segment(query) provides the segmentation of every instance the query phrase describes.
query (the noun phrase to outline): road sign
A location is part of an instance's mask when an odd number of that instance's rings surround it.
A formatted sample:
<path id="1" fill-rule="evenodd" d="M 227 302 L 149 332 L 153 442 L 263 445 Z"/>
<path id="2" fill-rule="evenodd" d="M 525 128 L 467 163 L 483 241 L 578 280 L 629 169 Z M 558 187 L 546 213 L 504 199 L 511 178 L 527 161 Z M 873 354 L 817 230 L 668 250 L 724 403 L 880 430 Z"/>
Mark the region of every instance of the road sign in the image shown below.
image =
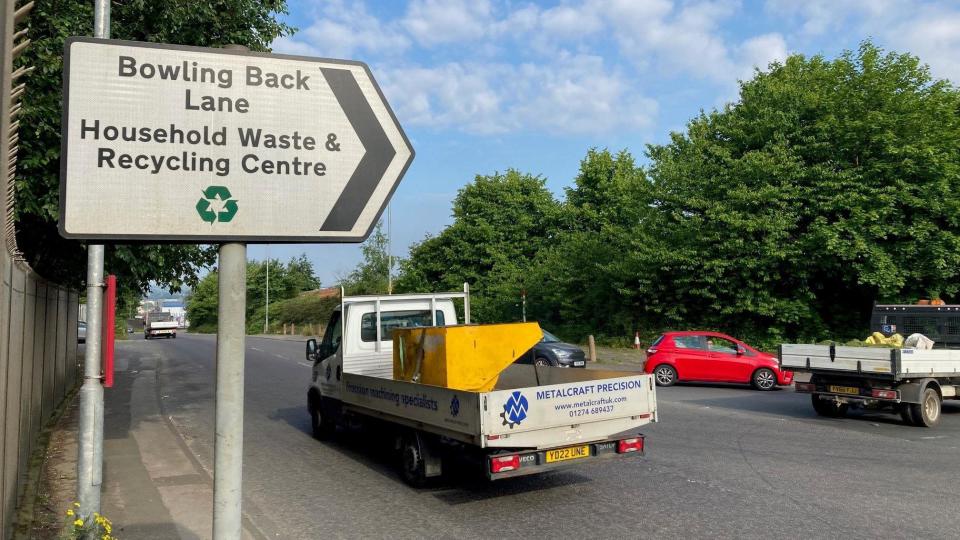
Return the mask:
<path id="1" fill-rule="evenodd" d="M 61 235 L 77 239 L 206 242 L 361 242 L 372 230 L 413 157 L 413 150 L 366 65 L 360 62 L 90 38 L 69 38 L 65 47 L 63 143 L 61 158 Z"/>

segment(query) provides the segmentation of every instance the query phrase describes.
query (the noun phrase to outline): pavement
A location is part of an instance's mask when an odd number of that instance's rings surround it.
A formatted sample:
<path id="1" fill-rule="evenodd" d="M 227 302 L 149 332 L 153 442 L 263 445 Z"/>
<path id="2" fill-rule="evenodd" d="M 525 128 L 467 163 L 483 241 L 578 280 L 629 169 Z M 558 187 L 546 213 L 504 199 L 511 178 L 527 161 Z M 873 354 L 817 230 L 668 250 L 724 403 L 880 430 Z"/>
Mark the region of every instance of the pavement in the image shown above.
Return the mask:
<path id="1" fill-rule="evenodd" d="M 343 434 L 331 443 L 312 439 L 304 403 L 311 367 L 303 359 L 303 340 L 247 337 L 244 460 L 244 538 L 441 538 L 651 536 L 657 538 L 863 538 L 890 537 L 955 538 L 960 522 L 953 486 L 960 484 L 960 402 L 945 403 L 942 424 L 933 430 L 905 426 L 894 415 L 856 411 L 844 419 L 815 417 L 807 396 L 787 389 L 763 393 L 735 385 L 684 385 L 658 390 L 660 422 L 646 427 L 647 455 L 488 484 L 455 470 L 452 479 L 419 491 L 402 483 L 376 434 L 353 436 Z M 211 538 L 215 336 L 180 334 L 179 339 L 117 342 L 117 386 L 106 393 L 104 513 L 115 522 L 119 539 Z"/>

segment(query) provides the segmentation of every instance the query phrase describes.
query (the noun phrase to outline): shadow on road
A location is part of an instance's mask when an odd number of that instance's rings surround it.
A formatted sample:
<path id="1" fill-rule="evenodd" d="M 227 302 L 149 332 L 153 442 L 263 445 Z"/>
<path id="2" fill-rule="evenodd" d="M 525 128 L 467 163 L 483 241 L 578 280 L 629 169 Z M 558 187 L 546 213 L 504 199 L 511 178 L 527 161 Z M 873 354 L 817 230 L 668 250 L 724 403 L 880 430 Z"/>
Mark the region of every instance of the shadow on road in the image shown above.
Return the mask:
<path id="1" fill-rule="evenodd" d="M 696 384 L 685 383 L 676 385 L 691 390 L 698 387 L 711 389 L 715 397 L 703 399 L 682 399 L 683 403 L 700 405 L 700 406 L 774 415 L 802 419 L 821 419 L 825 421 L 833 421 L 818 416 L 812 408 L 810 395 L 797 393 L 783 388 L 767 392 L 744 390 L 742 386 L 723 384 L 700 383 Z M 847 414 L 847 418 L 867 421 L 879 424 L 903 425 L 903 421 L 898 414 L 889 409 L 870 409 L 852 405 Z M 960 414 L 960 403 L 945 401 L 941 407 L 945 421 Z M 716 390 L 729 391 L 729 396 L 716 397 Z"/>
<path id="2" fill-rule="evenodd" d="M 491 482 L 484 479 L 480 463 L 455 460 L 444 460 L 444 475 L 429 484 L 427 488 L 420 489 L 406 487 L 414 492 L 434 492 L 435 499 L 450 505 L 456 505 L 585 483 L 593 480 L 589 477 L 566 471 L 555 471 L 533 476 L 507 479 Z M 398 455 L 394 449 L 394 442 L 385 429 L 355 428 L 339 428 L 336 436 L 330 441 L 314 441 L 325 450 L 330 450 L 359 463 L 393 482 L 406 486 L 398 472 Z M 270 419 L 283 421 L 307 437 L 312 438 L 310 420 L 305 407 L 292 407 L 277 410 L 270 415 Z"/>

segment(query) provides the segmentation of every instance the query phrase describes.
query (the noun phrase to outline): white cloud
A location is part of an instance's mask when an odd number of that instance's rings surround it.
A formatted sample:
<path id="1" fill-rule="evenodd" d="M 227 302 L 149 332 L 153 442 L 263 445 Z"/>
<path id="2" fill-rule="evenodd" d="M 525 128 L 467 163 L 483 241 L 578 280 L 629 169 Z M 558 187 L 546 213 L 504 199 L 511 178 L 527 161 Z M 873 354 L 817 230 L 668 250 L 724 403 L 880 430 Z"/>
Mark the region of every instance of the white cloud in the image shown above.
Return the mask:
<path id="1" fill-rule="evenodd" d="M 921 61 L 929 64 L 934 76 L 949 79 L 955 84 L 960 84 L 960 10 L 923 9 L 913 17 L 891 26 L 887 38 L 893 47 L 900 51 L 907 51 L 919 57 Z"/>
<path id="2" fill-rule="evenodd" d="M 779 33 L 767 33 L 733 41 L 720 31 L 725 21 L 732 19 L 741 8 L 739 0 L 571 0 L 546 8 L 531 3 L 515 4 L 505 0 L 412 0 L 395 19 L 376 18 L 360 3 L 318 3 L 315 21 L 293 39 L 285 38 L 274 43 L 278 51 L 326 56 L 359 57 L 381 67 L 375 71 L 400 119 L 413 125 L 478 133 L 537 131 L 549 133 L 603 133 L 651 129 L 657 114 L 657 102 L 647 94 L 648 80 L 672 78 L 705 80 L 725 96 L 735 95 L 737 78 L 749 78 L 754 67 L 765 68 L 770 61 L 783 59 L 787 53 L 787 42 Z"/>
<path id="3" fill-rule="evenodd" d="M 743 42 L 738 49 L 738 62 L 741 67 L 739 77 L 742 81 L 751 78 L 756 67 L 764 71 L 771 62 L 778 61 L 783 62 L 788 57 L 788 51 L 785 39 L 779 33 L 772 33 L 753 37 Z"/>
<path id="4" fill-rule="evenodd" d="M 273 47 L 276 52 L 338 58 L 349 58 L 359 55 L 395 55 L 406 51 L 411 45 L 409 38 L 393 25 L 384 22 L 367 12 L 363 3 L 354 3 L 346 4 L 340 1 L 324 2 L 316 13 L 314 22 L 305 28 L 300 29 L 294 36 L 282 38 L 273 43 Z"/>
<path id="5" fill-rule="evenodd" d="M 428 46 L 446 43 L 468 41 L 480 38 L 485 34 L 492 20 L 491 6 L 488 0 L 413 0 L 408 7 L 407 12 L 401 23 L 406 29 L 419 43 Z"/>
<path id="6" fill-rule="evenodd" d="M 866 20 L 888 19 L 893 20 L 902 15 L 907 15 L 918 7 L 918 2 L 913 0 L 766 0 L 765 11 L 774 16 L 801 19 L 800 33 L 813 36 L 841 30 L 849 30 L 851 26 L 858 26 Z"/>
<path id="7" fill-rule="evenodd" d="M 400 117 L 410 124 L 438 128 L 452 128 L 474 133 L 487 134 L 518 131 L 547 132 L 552 134 L 605 133 L 617 130 L 635 131 L 651 127 L 657 111 L 656 101 L 641 95 L 622 75 L 606 71 L 602 58 L 578 55 L 564 55 L 551 64 L 447 64 L 437 67 L 415 67 L 400 69 L 385 69 L 381 80 L 386 94 Z"/>
<path id="8" fill-rule="evenodd" d="M 604 25 L 599 12 L 593 9 L 584 9 L 583 6 L 561 5 L 544 11 L 539 15 L 541 30 L 552 36 L 567 37 L 580 37 L 593 34 L 603 29 Z"/>
<path id="9" fill-rule="evenodd" d="M 953 1 L 887 0 L 850 0 L 839 2 L 835 0 L 807 0 L 803 2 L 795 2 L 791 0 L 768 0 L 766 6 L 767 13 L 779 16 L 784 16 L 802 21 L 801 32 L 808 35 L 821 35 L 842 30 L 875 39 L 878 45 L 900 52 L 908 52 L 919 57 L 922 62 L 929 64 L 934 75 L 960 83 L 960 3 Z"/>

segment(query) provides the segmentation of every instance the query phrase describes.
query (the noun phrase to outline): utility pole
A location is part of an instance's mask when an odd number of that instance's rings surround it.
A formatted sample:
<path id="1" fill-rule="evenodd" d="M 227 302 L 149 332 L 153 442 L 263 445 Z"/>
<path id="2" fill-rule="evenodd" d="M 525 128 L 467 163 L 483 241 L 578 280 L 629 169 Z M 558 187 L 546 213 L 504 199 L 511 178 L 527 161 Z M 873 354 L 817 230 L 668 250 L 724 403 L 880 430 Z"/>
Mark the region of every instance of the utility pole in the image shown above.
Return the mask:
<path id="1" fill-rule="evenodd" d="M 79 516 L 85 520 L 91 519 L 94 513 L 100 512 L 102 479 L 104 394 L 101 369 L 102 309 L 104 279 L 104 244 L 88 244 L 87 285 L 87 333 L 83 381 L 80 391 L 80 402 L 78 444 L 77 498 L 80 505 Z M 110 38 L 110 0 L 95 0 L 94 13 L 94 35 L 98 38 Z"/>
<path id="2" fill-rule="evenodd" d="M 245 343 L 246 277 L 246 262 L 247 246 L 243 243 L 224 243 L 219 246 L 219 290 L 216 377 L 213 534 L 213 540 L 240 540 L 242 533 L 242 478 Z M 247 47 L 227 44 L 226 49 L 247 51 Z"/>
<path id="3" fill-rule="evenodd" d="M 270 257 L 269 244 L 266 244 L 266 282 L 265 305 L 265 311 L 264 334 L 269 333 L 269 316 L 270 294 L 270 264 L 271 262 Z"/>

